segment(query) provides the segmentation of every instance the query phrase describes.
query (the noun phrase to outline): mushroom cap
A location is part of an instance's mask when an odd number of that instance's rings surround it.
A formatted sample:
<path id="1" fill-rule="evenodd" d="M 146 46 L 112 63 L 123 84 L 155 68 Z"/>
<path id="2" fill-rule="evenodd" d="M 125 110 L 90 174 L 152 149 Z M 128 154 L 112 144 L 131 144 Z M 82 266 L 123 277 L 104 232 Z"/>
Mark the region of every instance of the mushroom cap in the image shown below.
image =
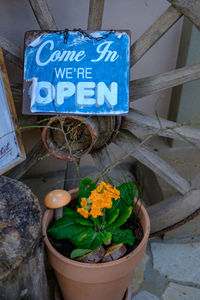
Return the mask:
<path id="1" fill-rule="evenodd" d="M 68 204 L 71 200 L 71 195 L 66 191 L 61 189 L 57 189 L 50 192 L 45 196 L 44 201 L 44 205 L 49 208 L 54 209 L 63 207 Z"/>

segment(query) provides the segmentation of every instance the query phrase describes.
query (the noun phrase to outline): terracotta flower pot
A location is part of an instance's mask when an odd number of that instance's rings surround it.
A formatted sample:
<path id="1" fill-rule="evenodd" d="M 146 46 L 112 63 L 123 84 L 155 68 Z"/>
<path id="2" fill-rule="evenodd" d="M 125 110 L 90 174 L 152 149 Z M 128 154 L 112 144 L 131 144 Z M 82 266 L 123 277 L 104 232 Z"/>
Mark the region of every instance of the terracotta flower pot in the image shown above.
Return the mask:
<path id="1" fill-rule="evenodd" d="M 150 224 L 149 217 L 143 205 L 140 210 L 139 217 L 144 233 L 144 237 L 138 247 L 129 254 L 115 261 L 96 264 L 90 264 L 78 262 L 65 257 L 55 250 L 49 241 L 46 231 L 54 215 L 54 210 L 47 210 L 44 215 L 43 220 L 43 235 L 45 236 L 44 240 L 48 257 L 56 275 L 64 300 L 122 300 L 133 275 L 133 272 L 144 256 L 150 230 Z M 71 191 L 72 199 L 76 197 L 78 189 Z"/>

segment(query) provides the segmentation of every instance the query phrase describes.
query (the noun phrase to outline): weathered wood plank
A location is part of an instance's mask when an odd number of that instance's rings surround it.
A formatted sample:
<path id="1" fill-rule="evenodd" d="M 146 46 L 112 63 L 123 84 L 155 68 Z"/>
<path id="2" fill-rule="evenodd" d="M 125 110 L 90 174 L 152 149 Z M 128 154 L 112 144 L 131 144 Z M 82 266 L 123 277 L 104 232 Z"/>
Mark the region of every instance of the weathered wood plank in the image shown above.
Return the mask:
<path id="1" fill-rule="evenodd" d="M 142 58 L 145 53 L 167 32 L 180 18 L 183 15 L 172 6 L 170 6 L 149 28 L 135 41 L 131 47 L 130 64 L 131 68 L 140 58 Z"/>
<path id="2" fill-rule="evenodd" d="M 78 187 L 80 183 L 81 179 L 80 174 L 78 174 L 77 169 L 77 165 L 72 161 L 68 161 L 66 167 L 65 176 L 64 189 L 67 190 L 73 189 Z M 80 165 L 79 162 L 77 162 L 79 166 Z"/>
<path id="3" fill-rule="evenodd" d="M 200 200 L 200 190 L 192 190 L 185 195 L 183 196 L 177 195 L 166 199 L 157 204 L 154 205 L 147 208 L 147 210 L 149 214 L 151 222 L 151 232 L 152 234 L 160 231 L 181 221 L 189 216 L 199 209 L 200 207 L 199 198 Z"/>
<path id="4" fill-rule="evenodd" d="M 57 27 L 54 19 L 47 4 L 46 0 L 29 0 L 29 2 L 31 6 L 35 16 L 39 25 L 42 30 L 55 30 L 59 29 Z"/>
<path id="5" fill-rule="evenodd" d="M 200 78 L 200 64 L 196 64 L 196 65 L 189 66 L 161 74 L 151 76 L 131 81 L 130 84 L 130 101 L 134 101 L 145 96 L 149 95 L 154 94 L 161 91 L 181 84 L 198 79 Z"/>
<path id="6" fill-rule="evenodd" d="M 186 140 L 199 143 L 200 141 L 200 131 L 199 129 L 188 126 L 184 126 L 175 122 L 169 121 L 165 119 L 159 117 L 159 120 L 155 117 L 147 115 L 141 112 L 136 110 L 130 109 L 129 114 L 122 119 L 121 129 L 126 129 L 130 131 L 131 132 L 133 132 L 135 128 L 143 128 L 146 132 L 148 134 L 157 134 L 155 135 L 181 140 Z"/>
<path id="7" fill-rule="evenodd" d="M 22 103 L 22 84 L 20 83 L 10 83 L 10 85 L 12 93 L 15 103 Z"/>
<path id="8" fill-rule="evenodd" d="M 107 148 L 102 148 L 104 149 L 101 149 L 91 153 L 92 159 L 93 157 L 94 164 L 98 171 L 99 175 L 100 175 L 103 170 L 110 165 L 112 165 L 112 160 L 109 153 Z M 111 171 L 113 176 L 113 174 L 112 169 L 108 174 L 108 176 L 111 175 Z M 105 177 L 100 177 L 101 181 L 103 178 L 105 181 L 106 177 L 106 175 Z"/>
<path id="9" fill-rule="evenodd" d="M 89 11 L 88 20 L 88 24 L 87 29 L 90 30 L 100 30 L 102 25 L 103 12 L 104 8 L 104 0 L 90 0 Z"/>
<path id="10" fill-rule="evenodd" d="M 22 115 L 24 116 L 18 117 L 19 125 L 20 125 L 20 129 L 22 132 L 25 128 L 26 130 L 28 125 L 28 127 L 31 126 L 36 126 L 38 125 L 39 127 L 38 122 L 37 116 L 26 116 Z"/>
<path id="11" fill-rule="evenodd" d="M 196 26 L 199 31 L 200 29 L 200 1 L 198 0 L 168 0 L 174 7 L 188 18 L 189 18 L 192 23 Z"/>
<path id="12" fill-rule="evenodd" d="M 0 36 L 0 46 L 1 46 L 3 50 L 4 58 L 12 63 L 16 64 L 18 67 L 22 69 L 23 67 L 23 52 L 21 48 L 17 46 L 13 43 L 4 38 L 5 37 Z"/>
<path id="13" fill-rule="evenodd" d="M 149 168 L 155 173 L 165 180 L 169 184 L 182 194 L 187 193 L 190 189 L 190 183 L 180 175 L 179 175 L 177 171 L 172 167 L 156 154 L 152 151 L 143 145 L 139 146 L 140 142 L 129 132 L 124 130 L 119 132 L 119 134 L 115 142 L 120 148 L 124 149 L 127 153 L 132 151 L 131 150 L 135 148 L 135 151 L 131 155 L 143 164 Z"/>
<path id="14" fill-rule="evenodd" d="M 26 160 L 13 169 L 11 170 L 13 171 L 8 172 L 7 176 L 11 178 L 18 179 L 20 179 L 23 175 L 27 173 L 29 169 L 35 165 L 38 161 L 40 159 L 47 153 L 47 151 L 43 144 L 44 143 L 40 140 L 28 153 L 26 157 Z"/>
<path id="15" fill-rule="evenodd" d="M 142 189 L 142 200 L 145 205 L 148 206 L 155 204 L 163 200 L 164 197 L 163 194 L 161 187 L 159 183 L 158 178 L 154 172 L 150 169 L 144 165 L 137 161 L 134 169 L 134 173 L 136 177 L 138 183 L 141 183 Z"/>

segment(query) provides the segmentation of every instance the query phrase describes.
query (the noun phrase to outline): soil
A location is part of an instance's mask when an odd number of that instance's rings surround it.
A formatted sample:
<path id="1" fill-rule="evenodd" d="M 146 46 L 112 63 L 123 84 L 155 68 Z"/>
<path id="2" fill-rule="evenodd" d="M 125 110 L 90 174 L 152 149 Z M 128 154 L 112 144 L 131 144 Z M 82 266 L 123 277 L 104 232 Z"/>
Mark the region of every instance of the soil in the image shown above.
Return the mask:
<path id="1" fill-rule="evenodd" d="M 90 132 L 89 131 L 85 124 L 77 120 L 69 119 L 66 118 L 65 121 L 64 126 L 64 130 L 70 146 L 72 150 L 72 153 L 83 152 L 88 149 L 92 141 Z M 50 129 L 51 136 L 50 134 L 51 138 L 56 145 L 57 148 L 62 148 L 66 143 L 66 142 L 62 131 Z M 57 121 L 53 123 L 51 127 L 60 128 L 61 128 L 60 123 L 61 122 Z"/>
<path id="2" fill-rule="evenodd" d="M 140 243 L 143 237 L 143 230 L 141 225 L 138 221 L 137 218 L 130 217 L 126 223 L 126 224 L 121 227 L 121 229 L 128 229 L 128 228 L 132 230 L 133 234 L 135 237 L 135 241 L 133 246 L 129 246 L 128 244 L 125 245 L 127 249 L 126 255 L 133 251 L 133 250 L 137 248 L 137 247 Z M 70 254 L 76 247 L 70 241 L 66 239 L 62 240 L 57 240 L 48 235 L 49 240 L 54 248 L 61 254 L 66 257 L 69 258 L 70 258 Z M 111 245 L 107 246 L 104 245 L 105 250 Z M 51 223 L 50 226 L 52 225 Z"/>

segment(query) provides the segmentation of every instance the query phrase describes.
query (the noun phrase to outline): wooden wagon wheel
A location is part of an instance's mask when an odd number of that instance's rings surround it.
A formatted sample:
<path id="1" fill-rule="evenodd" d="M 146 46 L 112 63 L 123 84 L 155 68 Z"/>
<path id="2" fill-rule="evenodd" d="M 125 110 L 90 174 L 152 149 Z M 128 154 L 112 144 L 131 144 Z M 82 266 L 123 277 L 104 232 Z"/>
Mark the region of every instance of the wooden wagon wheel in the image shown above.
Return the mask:
<path id="1" fill-rule="evenodd" d="M 137 111 L 130 109 L 129 114 L 122 118 L 119 133 L 114 142 L 118 146 L 122 148 L 127 152 L 162 178 L 170 185 L 176 189 L 177 195 L 163 201 L 148 208 L 151 220 L 151 234 L 158 234 L 171 229 L 190 219 L 198 213 L 200 209 L 199 198 L 200 200 L 200 191 L 197 187 L 199 177 L 190 182 L 185 179 L 172 167 L 161 158 L 139 141 L 135 128 L 138 127 L 155 135 L 167 137 L 175 139 L 186 138 L 198 143 L 200 140 L 200 132 L 196 129 L 185 126 L 180 126 L 173 122 L 162 119 L 158 120 L 154 118 Z M 200 30 L 200 0 L 169 0 L 172 5 L 135 41 L 131 47 L 131 67 L 138 62 L 148 50 L 178 21 L 183 14 Z M 182 68 L 162 74 L 135 80 L 130 82 L 130 101 L 134 101 L 145 96 L 200 78 L 200 64 Z M 42 30 L 57 30 L 57 27 L 45 0 L 29 0 L 31 7 Z M 27 160 L 10 172 L 9 176 L 19 179 L 23 175 L 35 164 L 40 156 L 46 151 L 40 141 L 27 155 Z M 90 4 L 88 22 L 88 29 L 97 30 L 101 28 L 104 5 L 104 0 L 90 0 Z M 0 37 L 0 43 L 3 48 L 6 59 L 22 67 L 22 51 L 10 42 Z M 109 155 L 105 148 L 100 151 L 93 152 L 92 155 L 96 165 L 103 165 L 109 164 Z M 14 95 L 20 95 L 20 86 L 16 85 L 12 85 Z"/>

